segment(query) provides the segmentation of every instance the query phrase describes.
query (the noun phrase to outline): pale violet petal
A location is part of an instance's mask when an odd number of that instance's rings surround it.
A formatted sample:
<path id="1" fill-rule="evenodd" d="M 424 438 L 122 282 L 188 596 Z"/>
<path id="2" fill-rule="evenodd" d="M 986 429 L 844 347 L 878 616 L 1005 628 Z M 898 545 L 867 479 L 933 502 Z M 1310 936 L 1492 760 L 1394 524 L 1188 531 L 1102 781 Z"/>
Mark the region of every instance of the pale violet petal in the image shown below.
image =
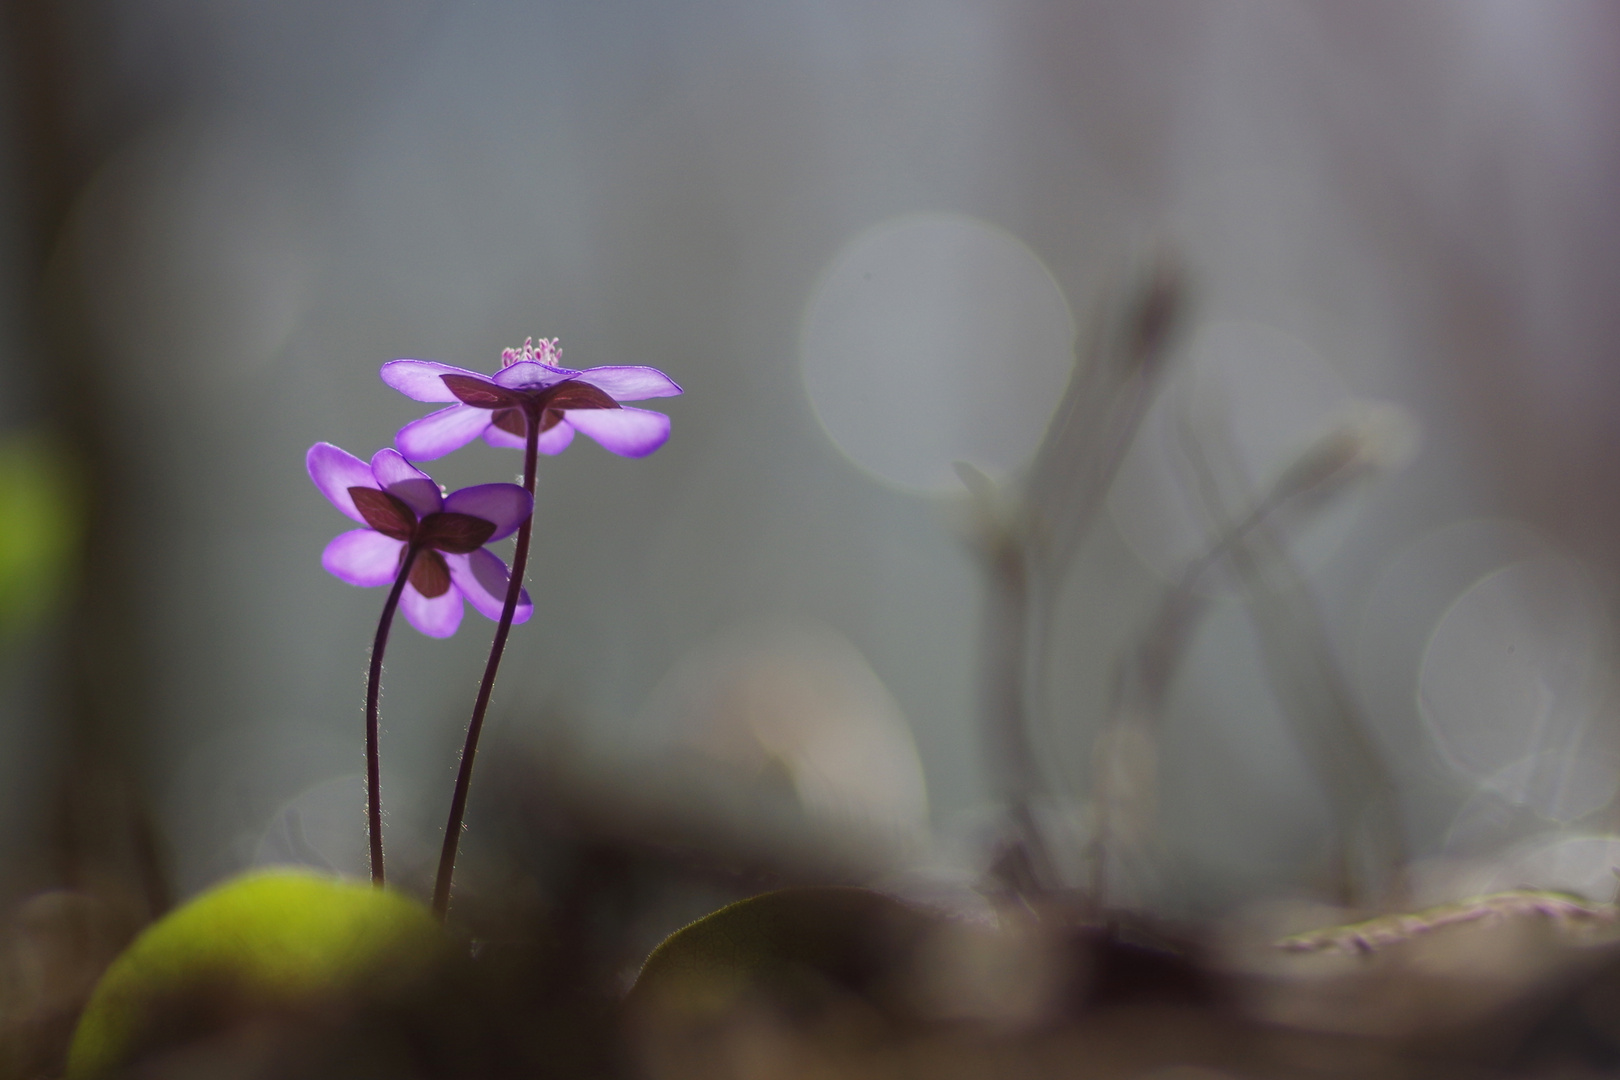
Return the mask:
<path id="1" fill-rule="evenodd" d="M 574 431 L 565 420 L 538 435 L 537 449 L 540 454 L 555 455 L 561 453 L 571 442 L 574 436 Z M 491 425 L 484 434 L 484 439 L 489 445 L 504 448 L 523 449 L 525 445 L 525 438 Z"/>
<path id="2" fill-rule="evenodd" d="M 568 422 L 566 418 L 545 432 L 540 433 L 537 440 L 537 449 L 540 454 L 551 456 L 559 454 L 569 446 L 574 437 L 574 429 Z"/>
<path id="3" fill-rule="evenodd" d="M 372 473 L 383 489 L 405 502 L 416 513 L 418 520 L 442 509 L 443 500 L 438 486 L 426 473 L 414 467 L 397 451 L 385 447 L 373 456 L 371 464 Z"/>
<path id="4" fill-rule="evenodd" d="M 605 366 L 587 369 L 578 378 L 603 390 L 616 400 L 629 401 L 660 397 L 676 396 L 683 393 L 682 388 L 660 370 L 644 366 Z"/>
<path id="5" fill-rule="evenodd" d="M 359 529 L 342 533 L 331 541 L 323 552 L 321 561 L 324 569 L 348 584 L 363 587 L 373 587 L 391 584 L 397 576 L 403 541 L 395 540 L 371 529 Z"/>
<path id="6" fill-rule="evenodd" d="M 407 584 L 401 595 L 400 609 L 406 619 L 415 629 L 428 636 L 438 638 L 448 638 L 455 633 L 461 622 L 463 615 L 462 594 L 453 585 L 438 597 L 430 599 L 425 597 L 411 584 Z"/>
<path id="7" fill-rule="evenodd" d="M 459 400 L 440 377 L 445 374 L 462 375 L 483 379 L 488 378 L 478 373 L 440 363 L 410 359 L 390 361 L 382 366 L 380 375 L 384 383 L 415 400 L 426 402 L 453 402 Z"/>
<path id="8" fill-rule="evenodd" d="M 329 443 L 321 442 L 311 447 L 306 456 L 306 468 L 313 482 L 335 507 L 352 519 L 362 523 L 367 521 L 355 506 L 348 489 L 356 486 L 376 489 L 380 487 L 368 464 Z"/>
<path id="9" fill-rule="evenodd" d="M 426 480 L 431 482 L 431 476 L 413 465 L 395 449 L 386 447 L 376 452 L 371 459 L 370 466 L 377 482 L 385 488 L 399 482 L 409 480 Z"/>
<path id="10" fill-rule="evenodd" d="M 371 455 L 371 472 L 385 491 L 411 508 L 419 520 L 444 508 L 444 495 L 439 494 L 439 486 L 433 483 L 433 478 L 400 456 L 399 450 L 385 447 Z"/>
<path id="11" fill-rule="evenodd" d="M 448 512 L 466 514 L 492 522 L 497 527 L 489 540 L 500 540 L 516 531 L 523 522 L 528 520 L 533 510 L 533 499 L 521 486 L 507 483 L 492 483 L 462 488 L 452 493 L 445 499 L 443 509 Z"/>
<path id="12" fill-rule="evenodd" d="M 406 457 L 416 460 L 432 460 L 446 455 L 472 441 L 489 426 L 492 415 L 490 411 L 458 403 L 407 424 L 397 432 L 395 444 Z"/>
<path id="13" fill-rule="evenodd" d="M 525 436 L 514 434 L 491 423 L 483 433 L 483 440 L 492 447 L 523 449 L 525 445 Z"/>
<path id="14" fill-rule="evenodd" d="M 468 555 L 444 555 L 453 583 L 479 613 L 492 620 L 498 621 L 501 616 L 510 579 L 509 569 L 497 556 L 482 548 Z M 526 622 L 532 614 L 533 606 L 526 589 L 522 589 L 514 613 L 514 624 Z"/>
<path id="15" fill-rule="evenodd" d="M 501 369 L 491 378 L 497 385 L 512 390 L 536 390 L 545 388 L 574 377 L 580 373 L 567 369 L 557 368 L 534 361 L 519 361 Z"/>
<path id="16" fill-rule="evenodd" d="M 654 452 L 668 440 L 671 420 L 665 414 L 629 407 L 617 409 L 581 409 L 564 411 L 565 421 L 614 453 L 629 457 L 644 457 Z"/>

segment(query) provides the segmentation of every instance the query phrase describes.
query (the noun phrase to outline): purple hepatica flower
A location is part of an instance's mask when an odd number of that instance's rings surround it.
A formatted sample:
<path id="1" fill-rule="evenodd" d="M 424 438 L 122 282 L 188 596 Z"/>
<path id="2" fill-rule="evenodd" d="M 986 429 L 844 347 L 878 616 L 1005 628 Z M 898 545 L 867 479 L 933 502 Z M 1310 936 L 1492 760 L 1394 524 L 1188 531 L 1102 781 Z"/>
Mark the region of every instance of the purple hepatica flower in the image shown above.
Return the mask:
<path id="1" fill-rule="evenodd" d="M 680 395 L 683 390 L 659 370 L 640 366 L 607 366 L 581 370 L 561 368 L 555 339 L 544 339 L 536 346 L 530 341 L 521 349 L 503 350 L 501 370 L 492 377 L 435 362 L 407 359 L 388 362 L 381 370 L 382 381 L 417 401 L 457 403 L 408 424 L 397 434 L 396 443 L 405 456 L 418 460 L 432 460 L 456 450 L 480 435 L 492 446 L 524 448 L 527 415 L 539 416 L 538 452 L 555 456 L 568 446 L 578 429 L 615 454 L 641 458 L 655 452 L 668 438 L 671 423 L 665 414 L 621 406 L 619 402 Z"/>
<path id="2" fill-rule="evenodd" d="M 463 488 L 445 496 L 428 475 L 410 465 L 395 449 L 382 449 L 367 463 L 324 441 L 310 448 L 305 462 L 314 484 L 344 514 L 369 526 L 340 534 L 324 549 L 322 567 L 348 584 L 369 587 L 393 584 L 409 551 L 416 551 L 400 605 L 407 620 L 420 632 L 439 639 L 454 634 L 463 616 L 463 596 L 486 618 L 500 619 L 509 579 L 506 564 L 482 545 L 511 535 L 532 513 L 532 497 L 516 484 L 498 483 Z M 533 612 L 527 591 L 522 592 L 513 621 L 523 623 Z"/>

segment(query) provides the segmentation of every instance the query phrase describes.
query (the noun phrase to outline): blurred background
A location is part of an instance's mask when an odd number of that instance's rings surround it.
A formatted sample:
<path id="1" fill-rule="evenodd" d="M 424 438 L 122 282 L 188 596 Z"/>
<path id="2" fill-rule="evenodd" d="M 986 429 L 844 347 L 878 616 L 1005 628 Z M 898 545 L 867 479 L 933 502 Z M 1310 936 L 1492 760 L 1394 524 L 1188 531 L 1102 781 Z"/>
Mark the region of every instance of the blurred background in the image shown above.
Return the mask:
<path id="1" fill-rule="evenodd" d="M 1612 894 L 1620 738 L 1613 668 L 1620 434 L 1620 264 L 1620 17 L 1608 4 L 1457 0 L 1416 5 L 1263 2 L 517 3 L 8 0 L 0 47 L 0 843 L 0 899 L 135 880 L 152 911 L 252 864 L 297 861 L 360 873 L 363 666 L 384 593 L 346 587 L 320 570 L 321 547 L 347 524 L 308 483 L 302 454 L 320 439 L 367 457 L 424 408 L 380 385 L 381 363 L 410 356 L 492 372 L 504 347 L 557 336 L 567 365 L 652 364 L 681 382 L 669 445 L 646 461 L 619 460 L 583 438 L 540 470 L 532 622 L 514 632 L 480 760 L 460 889 L 507 889 L 536 837 L 526 799 L 633 832 L 652 822 L 904 892 L 959 894 L 995 864 L 1010 829 L 1035 836 L 1053 880 L 1110 890 L 1114 901 L 1184 916 L 1219 914 L 1267 896 L 1356 897 L 1354 835 L 1435 900 L 1528 883 Z M 987 531 L 1025 521 L 1026 473 L 1074 370 L 1153 265 L 1178 266 L 1187 306 L 1161 365 L 1093 456 L 1101 494 L 1071 554 L 1039 580 L 1022 750 L 1006 758 L 985 691 L 997 639 Z M 396 628 L 384 682 L 383 789 L 395 879 L 425 890 L 491 625 L 472 614 L 449 642 Z M 478 445 L 427 467 L 449 486 L 514 478 L 519 455 Z M 1265 545 L 1241 523 L 1325 446 L 1334 479 L 1265 517 Z M 1150 723 L 1120 720 L 1134 660 L 1173 638 L 1173 660 L 1144 682 Z"/>

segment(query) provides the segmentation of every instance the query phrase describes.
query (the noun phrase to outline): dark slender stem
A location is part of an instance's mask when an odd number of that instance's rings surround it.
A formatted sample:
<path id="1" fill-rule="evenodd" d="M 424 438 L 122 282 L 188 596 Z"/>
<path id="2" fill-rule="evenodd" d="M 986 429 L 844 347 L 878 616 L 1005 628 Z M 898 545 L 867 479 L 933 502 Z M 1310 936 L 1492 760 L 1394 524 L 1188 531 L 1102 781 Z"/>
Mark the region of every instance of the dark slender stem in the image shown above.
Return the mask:
<path id="1" fill-rule="evenodd" d="M 381 614 L 372 651 L 366 705 L 366 740 L 368 815 L 371 873 L 373 884 L 380 887 L 385 883 L 383 852 L 380 789 L 379 723 L 378 719 L 380 686 L 383 658 L 392 620 L 419 549 L 413 544 L 406 548 L 396 579 Z"/>
<path id="2" fill-rule="evenodd" d="M 518 531 L 506 598 L 469 723 L 441 852 L 433 900 L 433 911 L 442 922 L 447 915 L 452 879 L 478 741 L 522 588 L 532 533 L 533 513 Z M 526 409 L 526 438 L 523 487 L 533 497 L 536 485 L 537 445 L 541 410 L 532 406 Z"/>

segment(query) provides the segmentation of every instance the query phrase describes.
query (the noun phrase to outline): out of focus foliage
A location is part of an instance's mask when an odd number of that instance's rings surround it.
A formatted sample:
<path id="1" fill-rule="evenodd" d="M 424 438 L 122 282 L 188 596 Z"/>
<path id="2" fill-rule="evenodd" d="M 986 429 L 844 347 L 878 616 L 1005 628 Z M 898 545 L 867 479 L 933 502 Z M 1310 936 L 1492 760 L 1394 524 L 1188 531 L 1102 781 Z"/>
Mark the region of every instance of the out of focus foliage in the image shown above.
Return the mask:
<path id="1" fill-rule="evenodd" d="M 82 526 L 81 486 L 72 459 L 54 439 L 35 431 L 22 431 L 0 438 L 0 559 L 0 640 L 34 624 L 62 594 L 80 545 Z"/>
<path id="2" fill-rule="evenodd" d="M 880 893 L 857 888 L 813 887 L 772 892 L 734 903 L 676 932 L 649 955 L 629 1000 L 631 1007 L 673 1010 L 691 1016 L 722 1016 L 750 994 L 766 993 L 803 1002 L 848 993 L 868 994 L 872 985 L 886 978 L 934 921 L 928 915 Z"/>

